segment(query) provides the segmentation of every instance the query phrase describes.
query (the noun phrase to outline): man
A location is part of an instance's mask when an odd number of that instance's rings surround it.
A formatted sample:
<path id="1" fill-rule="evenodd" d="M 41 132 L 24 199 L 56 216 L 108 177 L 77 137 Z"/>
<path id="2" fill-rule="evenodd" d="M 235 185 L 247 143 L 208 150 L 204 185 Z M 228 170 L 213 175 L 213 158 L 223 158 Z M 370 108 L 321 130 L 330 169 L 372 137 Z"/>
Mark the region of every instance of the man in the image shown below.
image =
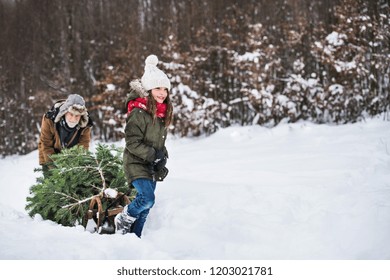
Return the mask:
<path id="1" fill-rule="evenodd" d="M 42 120 L 41 131 L 38 145 L 39 153 L 39 164 L 42 165 L 44 176 L 48 172 L 51 161 L 50 155 L 58 153 L 65 148 L 70 148 L 76 145 L 80 145 L 88 150 L 91 138 L 91 128 L 93 124 L 85 105 L 84 98 L 77 94 L 70 94 L 66 100 L 57 101 L 49 111 L 43 116 Z"/>

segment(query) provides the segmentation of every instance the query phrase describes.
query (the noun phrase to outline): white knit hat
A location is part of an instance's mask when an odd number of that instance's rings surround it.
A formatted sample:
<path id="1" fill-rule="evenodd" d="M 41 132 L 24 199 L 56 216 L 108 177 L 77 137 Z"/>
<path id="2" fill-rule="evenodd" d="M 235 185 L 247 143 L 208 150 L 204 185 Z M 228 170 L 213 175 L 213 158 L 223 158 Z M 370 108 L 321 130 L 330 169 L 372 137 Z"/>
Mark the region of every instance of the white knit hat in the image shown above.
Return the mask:
<path id="1" fill-rule="evenodd" d="M 169 92 L 171 88 L 171 84 L 169 79 L 165 73 L 157 67 L 158 61 L 158 59 L 156 55 L 150 55 L 146 58 L 145 63 L 145 70 L 144 74 L 141 79 L 142 86 L 143 86 L 146 91 L 148 91 L 152 89 L 161 87 L 163 88 L 167 88 Z"/>

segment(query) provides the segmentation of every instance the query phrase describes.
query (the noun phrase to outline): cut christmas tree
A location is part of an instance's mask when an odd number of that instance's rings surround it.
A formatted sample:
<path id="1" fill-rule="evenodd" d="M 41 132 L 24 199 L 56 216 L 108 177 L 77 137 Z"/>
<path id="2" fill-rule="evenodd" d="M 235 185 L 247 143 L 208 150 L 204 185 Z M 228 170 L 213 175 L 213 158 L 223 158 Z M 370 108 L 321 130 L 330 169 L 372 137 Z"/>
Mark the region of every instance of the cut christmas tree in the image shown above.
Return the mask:
<path id="1" fill-rule="evenodd" d="M 105 224 L 112 224 L 113 216 L 109 220 L 109 215 L 116 215 L 124 205 L 128 203 L 130 199 L 135 196 L 135 190 L 130 190 L 125 177 L 123 169 L 122 149 L 114 146 L 99 144 L 96 149 L 95 154 L 79 146 L 64 150 L 60 153 L 52 156 L 53 163 L 48 173 L 44 176 L 37 178 L 37 183 L 30 188 L 30 195 L 27 199 L 26 209 L 30 216 L 41 215 L 43 219 L 49 219 L 65 226 L 73 226 L 81 224 L 91 231 L 95 230 L 99 231 L 99 227 Z M 39 168 L 34 171 L 39 172 L 43 170 Z M 90 225 L 90 221 L 94 222 L 95 226 Z"/>

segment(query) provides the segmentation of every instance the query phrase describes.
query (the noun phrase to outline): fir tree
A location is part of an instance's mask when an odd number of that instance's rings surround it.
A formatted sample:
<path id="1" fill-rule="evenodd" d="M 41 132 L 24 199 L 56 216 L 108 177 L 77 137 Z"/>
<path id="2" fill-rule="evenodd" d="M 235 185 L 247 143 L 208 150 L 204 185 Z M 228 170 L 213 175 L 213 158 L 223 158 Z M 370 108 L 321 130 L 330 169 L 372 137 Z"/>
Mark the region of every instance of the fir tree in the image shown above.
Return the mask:
<path id="1" fill-rule="evenodd" d="M 122 149 L 111 146 L 99 144 L 96 149 L 95 154 L 79 146 L 64 150 L 60 153 L 52 156 L 53 164 L 47 176 L 37 178 L 37 183 L 30 188 L 30 197 L 27 197 L 27 202 L 26 209 L 31 217 L 38 213 L 45 219 L 49 219 L 65 226 L 73 226 L 79 224 L 83 224 L 86 212 L 88 211 L 90 200 L 96 195 L 100 195 L 104 209 L 110 202 L 106 195 L 103 195 L 107 190 L 112 189 L 124 193 L 128 192 L 129 188 L 123 170 Z M 43 171 L 39 167 L 36 172 Z"/>

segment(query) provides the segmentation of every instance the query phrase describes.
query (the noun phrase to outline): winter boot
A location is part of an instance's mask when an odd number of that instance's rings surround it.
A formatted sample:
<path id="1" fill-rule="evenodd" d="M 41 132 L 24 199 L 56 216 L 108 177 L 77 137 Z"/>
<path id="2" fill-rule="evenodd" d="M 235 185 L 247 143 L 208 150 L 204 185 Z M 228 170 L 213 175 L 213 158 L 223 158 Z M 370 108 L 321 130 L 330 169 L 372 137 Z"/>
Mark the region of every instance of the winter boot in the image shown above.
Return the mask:
<path id="1" fill-rule="evenodd" d="M 121 213 L 120 213 L 116 215 L 114 220 L 116 233 L 124 234 L 129 233 L 131 233 L 131 227 L 134 222 L 136 219 L 128 214 L 127 211 L 128 206 L 126 205 Z"/>

